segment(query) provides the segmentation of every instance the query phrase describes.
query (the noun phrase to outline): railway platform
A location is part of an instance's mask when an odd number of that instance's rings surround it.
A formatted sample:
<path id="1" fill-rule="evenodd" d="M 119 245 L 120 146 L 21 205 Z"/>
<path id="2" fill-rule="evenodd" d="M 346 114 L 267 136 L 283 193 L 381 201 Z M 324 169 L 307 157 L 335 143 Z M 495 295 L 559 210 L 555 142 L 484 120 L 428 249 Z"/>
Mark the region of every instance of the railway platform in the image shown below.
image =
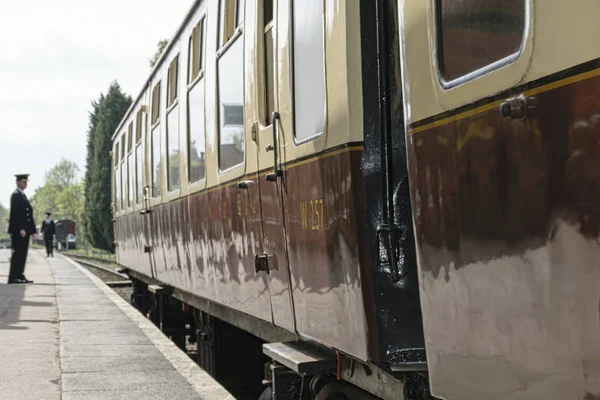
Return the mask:
<path id="1" fill-rule="evenodd" d="M 97 277 L 78 264 L 60 255 L 48 259 L 40 250 L 30 249 L 25 274 L 34 284 L 6 284 L 9 268 L 10 250 L 2 249 L 0 253 L 0 361 L 0 398 L 8 400 L 47 399 L 79 400 L 112 399 L 201 399 L 213 400 L 234 399 L 231 395 L 178 348 L 155 326 Z"/>

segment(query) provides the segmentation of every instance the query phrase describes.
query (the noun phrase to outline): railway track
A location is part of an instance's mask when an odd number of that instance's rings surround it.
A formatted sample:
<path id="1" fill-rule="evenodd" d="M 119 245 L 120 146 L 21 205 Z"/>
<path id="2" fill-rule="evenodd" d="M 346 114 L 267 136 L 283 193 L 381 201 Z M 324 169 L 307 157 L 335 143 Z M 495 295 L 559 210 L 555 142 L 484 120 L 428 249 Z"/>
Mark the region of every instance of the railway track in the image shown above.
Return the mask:
<path id="1" fill-rule="evenodd" d="M 86 257 L 62 254 L 66 257 L 80 264 L 97 276 L 129 303 L 131 301 L 132 283 L 128 276 L 115 270 L 114 269 L 103 264 L 107 263 L 103 260 L 95 259 L 90 257 Z"/>

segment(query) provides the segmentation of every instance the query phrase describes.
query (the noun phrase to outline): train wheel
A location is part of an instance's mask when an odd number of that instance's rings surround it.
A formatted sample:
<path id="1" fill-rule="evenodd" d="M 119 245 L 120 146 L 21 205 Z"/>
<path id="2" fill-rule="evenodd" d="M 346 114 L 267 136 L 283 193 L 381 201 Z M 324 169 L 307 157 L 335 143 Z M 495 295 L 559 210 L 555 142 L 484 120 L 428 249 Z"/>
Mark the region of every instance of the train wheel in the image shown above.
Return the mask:
<path id="1" fill-rule="evenodd" d="M 376 400 L 376 397 L 360 389 L 353 386 L 337 382 L 335 382 L 327 385 L 319 392 L 315 398 L 315 400 Z"/>
<path id="2" fill-rule="evenodd" d="M 270 386 L 266 388 L 260 396 L 258 400 L 272 400 L 273 398 L 273 396 L 272 387 Z"/>

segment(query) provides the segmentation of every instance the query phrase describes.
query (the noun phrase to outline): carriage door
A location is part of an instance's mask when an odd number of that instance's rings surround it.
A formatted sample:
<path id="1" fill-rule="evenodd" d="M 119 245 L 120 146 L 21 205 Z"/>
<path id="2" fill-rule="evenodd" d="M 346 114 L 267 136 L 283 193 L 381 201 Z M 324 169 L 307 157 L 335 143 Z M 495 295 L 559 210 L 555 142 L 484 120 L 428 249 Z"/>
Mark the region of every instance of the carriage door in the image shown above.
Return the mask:
<path id="1" fill-rule="evenodd" d="M 137 177 L 142 179 L 143 184 L 141 196 L 142 200 L 142 208 L 140 212 L 142 216 L 142 224 L 143 232 L 142 236 L 143 244 L 143 251 L 146 258 L 147 256 L 147 262 L 140 265 L 147 268 L 146 274 L 150 277 L 154 277 L 154 264 L 152 254 L 153 245 L 152 230 L 152 215 L 151 201 L 152 197 L 151 193 L 152 187 L 149 171 L 152 165 L 152 141 L 146 129 L 147 123 L 147 114 L 140 110 L 137 117 L 137 122 L 140 129 L 144 133 L 142 142 L 144 147 L 143 149 L 136 150 L 138 159 L 142 159 L 143 162 L 137 166 L 137 173 L 143 172 L 143 177 Z M 141 155 L 143 151 L 143 158 Z"/>
<path id="2" fill-rule="evenodd" d="M 280 156 L 285 144 L 284 134 L 278 113 L 278 79 L 280 75 L 277 69 L 277 6 L 278 0 L 258 0 L 256 19 L 256 48 L 257 54 L 255 88 L 254 98 L 256 102 L 255 111 L 256 121 L 253 127 L 253 135 L 257 149 L 259 186 L 263 229 L 263 252 L 255 257 L 256 269 L 260 273 L 266 273 L 269 277 L 273 319 L 275 325 L 294 331 L 295 326 L 290 287 L 290 278 L 287 251 L 283 199 L 284 178 L 281 169 Z"/>
<path id="3" fill-rule="evenodd" d="M 146 112 L 143 118 L 143 125 L 145 136 L 145 155 L 146 159 L 144 172 L 146 171 L 143 197 L 144 201 L 143 207 L 144 223 L 144 237 L 145 241 L 144 252 L 147 256 L 147 276 L 154 278 L 157 276 L 156 259 L 156 252 L 162 252 L 162 248 L 158 244 L 157 216 L 155 214 L 155 206 L 160 204 L 162 191 L 161 186 L 161 137 L 160 110 L 159 105 L 161 89 L 161 83 L 157 82 L 152 88 L 150 112 Z"/>

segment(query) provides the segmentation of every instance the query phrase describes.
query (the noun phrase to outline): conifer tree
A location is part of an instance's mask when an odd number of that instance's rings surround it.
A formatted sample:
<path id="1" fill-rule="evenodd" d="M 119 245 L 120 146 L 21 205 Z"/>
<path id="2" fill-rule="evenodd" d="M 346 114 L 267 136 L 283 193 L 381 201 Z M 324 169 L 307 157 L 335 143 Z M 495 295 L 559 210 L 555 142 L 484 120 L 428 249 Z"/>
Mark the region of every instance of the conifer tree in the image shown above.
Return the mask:
<path id="1" fill-rule="evenodd" d="M 95 105 L 90 117 L 90 129 L 92 129 L 88 143 L 88 163 L 86 167 L 85 194 L 86 199 L 85 208 L 85 223 L 88 239 L 94 247 L 111 250 L 114 236 L 113 230 L 111 208 L 111 178 L 112 172 L 110 152 L 112 148 L 111 138 L 133 100 L 123 92 L 117 82 L 113 82 L 110 86 L 106 96 L 101 96 L 99 101 Z"/>
<path id="2" fill-rule="evenodd" d="M 84 211 L 83 218 L 81 222 L 85 229 L 86 240 L 94 245 L 95 242 L 94 238 L 100 237 L 96 227 L 90 219 L 93 214 L 92 210 L 94 207 L 94 203 L 91 199 L 91 192 L 92 172 L 95 168 L 94 149 L 94 135 L 100 112 L 100 107 L 104 100 L 104 94 L 101 94 L 98 100 L 92 102 L 92 111 L 89 113 L 88 118 L 89 122 L 87 136 L 87 149 L 85 173 L 83 184 L 84 199 L 84 210 L 90 210 L 89 212 Z"/>

